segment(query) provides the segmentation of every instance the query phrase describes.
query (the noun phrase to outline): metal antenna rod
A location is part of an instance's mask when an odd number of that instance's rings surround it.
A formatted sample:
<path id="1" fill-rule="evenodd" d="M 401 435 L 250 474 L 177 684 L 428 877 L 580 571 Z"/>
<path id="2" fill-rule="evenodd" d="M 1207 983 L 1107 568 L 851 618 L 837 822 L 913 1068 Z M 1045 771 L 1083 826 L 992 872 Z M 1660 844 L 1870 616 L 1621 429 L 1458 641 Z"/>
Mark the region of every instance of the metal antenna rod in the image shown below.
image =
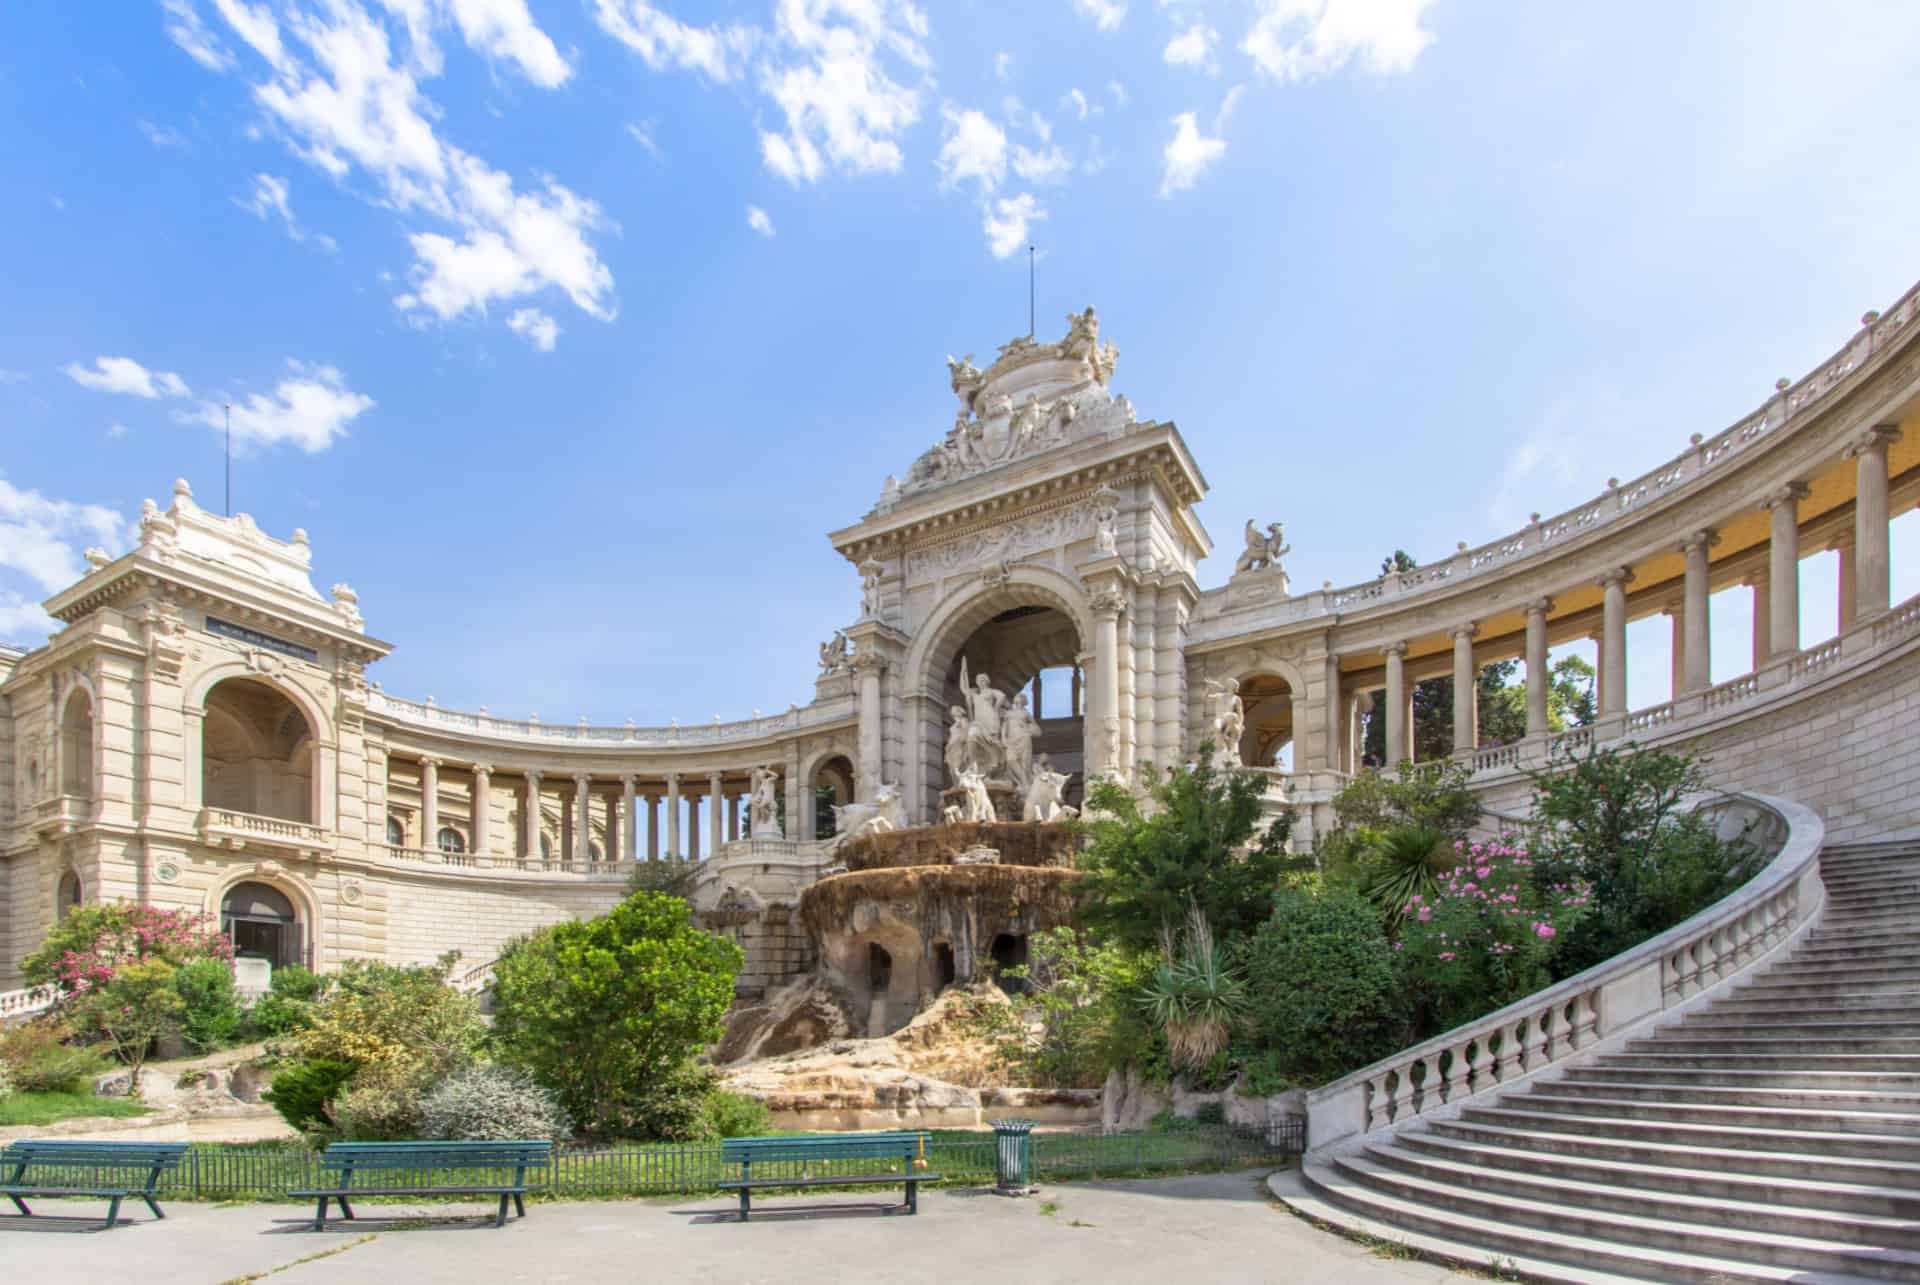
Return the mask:
<path id="1" fill-rule="evenodd" d="M 225 515 L 231 518 L 231 408 L 230 403 L 223 403 L 225 418 Z"/>
<path id="2" fill-rule="evenodd" d="M 1029 341 L 1033 338 L 1035 331 L 1035 245 L 1029 244 L 1029 264 L 1030 268 L 1029 279 Z"/>

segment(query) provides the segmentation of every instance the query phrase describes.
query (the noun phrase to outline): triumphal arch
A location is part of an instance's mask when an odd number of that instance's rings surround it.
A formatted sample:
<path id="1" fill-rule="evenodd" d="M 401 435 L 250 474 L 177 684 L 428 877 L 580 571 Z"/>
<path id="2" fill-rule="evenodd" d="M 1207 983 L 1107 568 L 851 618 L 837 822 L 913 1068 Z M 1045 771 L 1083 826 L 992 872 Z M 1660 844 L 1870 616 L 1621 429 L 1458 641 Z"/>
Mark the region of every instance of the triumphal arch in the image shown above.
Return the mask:
<path id="1" fill-rule="evenodd" d="M 964 821 L 1057 819 L 1099 778 L 1136 788 L 1210 744 L 1222 763 L 1263 773 L 1268 808 L 1293 814 L 1293 843 L 1306 849 L 1331 821 L 1330 799 L 1369 759 L 1457 758 L 1494 812 L 1524 808 L 1530 771 L 1567 749 L 1628 739 L 1704 750 L 1721 785 L 1781 793 L 1823 810 L 1832 839 L 1901 833 L 1920 758 L 1905 720 L 1920 697 L 1920 600 L 1892 601 L 1888 525 L 1920 500 L 1920 299 L 1912 292 L 1861 319 L 1839 350 L 1800 379 L 1781 379 L 1728 428 L 1695 434 L 1656 468 L 1477 547 L 1462 546 L 1355 585 L 1294 586 L 1281 496 L 1231 534 L 1232 568 L 1208 588 L 1199 579 L 1214 543 L 1194 512 L 1207 484 L 1179 428 L 1138 414 L 1112 387 L 1119 357 L 1092 308 L 1068 316 L 1059 339 L 1014 338 L 988 362 L 948 359 L 949 407 L 929 412 L 928 448 L 885 482 L 868 514 L 828 537 L 849 565 L 850 619 L 817 647 L 819 673 L 805 702 L 731 722 L 603 726 L 446 708 L 382 690 L 377 666 L 391 646 L 372 634 L 351 586 L 314 587 L 307 533 L 284 539 L 198 507 L 186 482 L 142 512 L 133 549 L 88 551 L 86 575 L 45 603 L 61 628 L 41 647 L 0 650 L 0 1016 L 45 1001 L 20 985 L 18 963 L 71 905 L 122 896 L 218 916 L 262 967 L 373 958 L 412 963 L 460 950 L 462 984 L 482 985 L 503 941 L 547 922 L 597 912 L 622 896 L 635 863 L 689 862 L 699 913 L 747 948 L 749 992 L 811 967 L 816 947 L 794 912 L 850 832 Z M 1599 676 L 1590 716 L 1570 725 L 1548 709 L 1549 646 L 1591 639 Z M 1653 616 L 1672 627 L 1674 669 L 1668 700 L 1628 699 L 1628 624 Z M 1833 553 L 1840 563 L 1830 637 L 1801 637 L 1800 561 Z M 1525 676 L 1524 713 L 1491 738 L 1474 710 L 1480 672 L 1497 662 Z M 1457 692 L 1448 743 L 1415 739 L 1415 688 L 1445 677 Z M 1751 612 L 1753 653 L 1712 665 L 1712 614 Z"/>

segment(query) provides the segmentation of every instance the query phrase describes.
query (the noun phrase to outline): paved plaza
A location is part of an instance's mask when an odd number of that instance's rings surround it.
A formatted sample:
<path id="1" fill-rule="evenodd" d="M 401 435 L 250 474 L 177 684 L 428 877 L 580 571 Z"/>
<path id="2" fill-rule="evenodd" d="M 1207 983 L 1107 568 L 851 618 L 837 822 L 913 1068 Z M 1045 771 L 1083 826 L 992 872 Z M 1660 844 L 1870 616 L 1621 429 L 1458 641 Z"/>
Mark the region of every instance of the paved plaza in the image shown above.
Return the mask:
<path id="1" fill-rule="evenodd" d="M 1433 1265 L 1387 1259 L 1311 1227 L 1267 1199 L 1261 1173 L 1242 1173 L 1051 1188 L 1030 1199 L 1004 1199 L 976 1189 L 923 1193 L 918 1217 L 884 1216 L 861 1196 L 773 1199 L 745 1226 L 733 1221 L 732 1203 L 718 1197 L 535 1205 L 528 1219 L 497 1231 L 460 1207 L 364 1207 L 382 1216 L 313 1233 L 297 1221 L 303 1210 L 290 1205 L 176 1203 L 163 1223 L 147 1219 L 107 1234 L 66 1215 L 94 1207 L 47 1202 L 60 1219 L 0 1219 L 0 1257 L 10 1281 L 94 1285 L 204 1285 L 265 1279 L 277 1285 L 346 1280 L 421 1283 L 629 1281 L 670 1282 L 986 1281 L 1329 1282 L 1436 1282 L 1468 1279 Z"/>

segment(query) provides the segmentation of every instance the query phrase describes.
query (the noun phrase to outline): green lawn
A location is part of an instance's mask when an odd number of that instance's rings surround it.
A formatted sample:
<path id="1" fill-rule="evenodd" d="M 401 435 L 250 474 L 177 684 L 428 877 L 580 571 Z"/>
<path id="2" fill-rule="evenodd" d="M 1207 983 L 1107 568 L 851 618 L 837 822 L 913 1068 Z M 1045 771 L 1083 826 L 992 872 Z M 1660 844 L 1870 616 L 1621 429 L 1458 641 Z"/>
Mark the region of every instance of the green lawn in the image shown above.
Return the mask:
<path id="1" fill-rule="evenodd" d="M 150 1113 L 151 1108 L 142 1103 L 124 1098 L 108 1098 L 76 1093 L 47 1092 L 43 1093 L 18 1093 L 0 1100 L 0 1126 L 36 1126 L 79 1117 L 132 1117 Z"/>

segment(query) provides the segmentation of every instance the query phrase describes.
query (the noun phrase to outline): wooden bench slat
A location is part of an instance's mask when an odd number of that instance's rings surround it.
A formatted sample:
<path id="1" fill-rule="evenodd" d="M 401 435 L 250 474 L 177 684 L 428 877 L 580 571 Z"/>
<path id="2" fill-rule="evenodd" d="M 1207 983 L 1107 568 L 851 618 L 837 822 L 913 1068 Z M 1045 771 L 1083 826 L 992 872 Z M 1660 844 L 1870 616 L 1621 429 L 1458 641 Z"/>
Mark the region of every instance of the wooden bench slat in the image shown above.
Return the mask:
<path id="1" fill-rule="evenodd" d="M 898 1185 L 910 1181 L 915 1183 L 941 1180 L 942 1174 L 915 1172 L 910 1174 L 894 1173 L 878 1175 L 869 1175 L 799 1178 L 772 1178 L 747 1180 L 733 1179 L 720 1180 L 716 1185 L 720 1189 L 732 1190 L 742 1188 L 831 1186 L 840 1185 Z"/>

